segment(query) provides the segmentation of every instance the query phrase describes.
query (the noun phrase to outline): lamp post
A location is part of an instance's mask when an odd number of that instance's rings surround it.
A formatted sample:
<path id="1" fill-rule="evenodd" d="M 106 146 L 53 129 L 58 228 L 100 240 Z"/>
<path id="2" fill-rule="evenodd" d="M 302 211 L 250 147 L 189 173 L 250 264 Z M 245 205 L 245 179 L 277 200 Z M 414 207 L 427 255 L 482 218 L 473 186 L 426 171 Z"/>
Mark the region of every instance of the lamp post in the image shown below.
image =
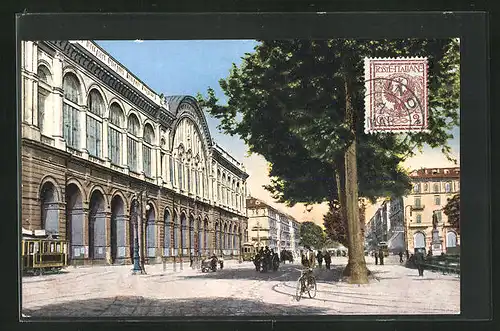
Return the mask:
<path id="1" fill-rule="evenodd" d="M 134 275 L 141 271 L 141 267 L 139 263 L 139 242 L 138 237 L 139 239 L 138 230 L 138 218 L 139 216 L 137 210 L 139 206 L 139 202 L 135 199 L 133 209 L 134 207 L 134 251 L 133 256 L 134 262 L 133 273 Z"/>
<path id="2" fill-rule="evenodd" d="M 404 209 L 404 230 L 403 232 L 404 236 L 405 248 L 408 252 L 408 227 L 409 225 L 407 221 L 406 212 L 406 210 L 409 206 L 410 210 L 409 214 L 410 218 L 412 215 L 412 205 L 406 205 Z M 411 218 L 410 220 L 411 223 Z"/>

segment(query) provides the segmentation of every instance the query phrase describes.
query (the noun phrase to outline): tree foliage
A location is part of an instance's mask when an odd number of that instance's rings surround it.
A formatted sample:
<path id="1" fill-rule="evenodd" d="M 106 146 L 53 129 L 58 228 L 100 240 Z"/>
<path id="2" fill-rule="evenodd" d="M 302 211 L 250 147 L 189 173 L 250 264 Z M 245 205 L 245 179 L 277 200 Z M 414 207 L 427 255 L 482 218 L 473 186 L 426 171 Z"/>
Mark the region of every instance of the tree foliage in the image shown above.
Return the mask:
<path id="1" fill-rule="evenodd" d="M 448 217 L 448 221 L 453 228 L 457 230 L 458 233 L 460 233 L 460 194 L 456 194 L 451 198 L 448 199 L 447 204 L 443 207 L 443 211 L 446 216 Z"/>
<path id="2" fill-rule="evenodd" d="M 300 226 L 300 245 L 305 246 L 305 245 L 313 247 L 317 249 L 323 248 L 325 241 L 325 234 L 322 228 L 318 225 L 313 222 L 303 222 Z"/>
<path id="3" fill-rule="evenodd" d="M 366 269 L 360 243 L 363 239 L 357 222 L 358 212 L 355 206 L 358 195 L 374 201 L 378 196 L 405 195 L 410 187 L 410 180 L 399 164 L 427 144 L 434 148 L 441 148 L 443 153 L 451 159 L 448 139 L 453 138 L 449 131 L 459 122 L 459 45 L 457 39 L 352 40 L 333 39 L 329 40 L 281 40 L 261 41 L 253 53 L 246 54 L 240 67 L 233 65 L 228 78 L 220 80 L 220 86 L 228 98 L 228 105 L 219 105 L 214 91 L 209 88 L 207 96 L 198 95 L 199 102 L 215 117 L 221 120 L 220 129 L 229 134 L 241 136 L 251 152 L 262 154 L 271 165 L 272 184 L 266 187 L 278 201 L 292 205 L 298 202 L 313 203 L 338 200 L 344 205 L 342 211 L 351 229 L 349 235 L 349 260 Z M 381 133 L 364 135 L 364 57 L 428 57 L 428 101 L 429 107 L 428 130 L 398 135 Z"/>
<path id="4" fill-rule="evenodd" d="M 228 78 L 220 81 L 221 88 L 228 97 L 228 105 L 220 106 L 214 92 L 210 87 L 206 97 L 198 95 L 199 101 L 209 109 L 210 114 L 221 120 L 220 129 L 229 134 L 240 136 L 249 147 L 250 152 L 263 155 L 271 165 L 270 172 L 272 184 L 266 187 L 279 201 L 292 205 L 299 202 L 318 203 L 338 198 L 332 166 L 353 138 L 344 122 L 345 108 L 345 94 L 341 81 L 346 71 L 353 78 L 353 103 L 356 114 L 356 126 L 359 133 L 364 131 L 364 81 L 363 60 L 365 56 L 375 57 L 426 56 L 429 62 L 429 104 L 431 115 L 429 119 L 429 131 L 400 135 L 385 134 L 357 135 L 358 149 L 359 195 L 374 200 L 379 196 L 404 195 L 409 188 L 410 179 L 399 164 L 427 143 L 432 147 L 441 147 L 446 156 L 451 157 L 450 148 L 446 141 L 452 137 L 449 130 L 458 124 L 459 62 L 457 41 L 452 39 L 440 39 L 424 40 L 416 39 L 394 40 L 335 40 L 305 40 L 261 41 L 252 54 L 246 54 L 240 67 L 233 65 Z"/>
<path id="5" fill-rule="evenodd" d="M 347 221 L 343 215 L 341 211 L 342 207 L 338 204 L 334 203 L 330 203 L 328 212 L 323 216 L 323 222 L 325 229 L 326 235 L 333 241 L 339 242 L 346 247 L 348 246 L 347 227 Z M 366 205 L 364 202 L 360 202 L 359 211 L 359 221 L 364 230 L 365 222 Z"/>

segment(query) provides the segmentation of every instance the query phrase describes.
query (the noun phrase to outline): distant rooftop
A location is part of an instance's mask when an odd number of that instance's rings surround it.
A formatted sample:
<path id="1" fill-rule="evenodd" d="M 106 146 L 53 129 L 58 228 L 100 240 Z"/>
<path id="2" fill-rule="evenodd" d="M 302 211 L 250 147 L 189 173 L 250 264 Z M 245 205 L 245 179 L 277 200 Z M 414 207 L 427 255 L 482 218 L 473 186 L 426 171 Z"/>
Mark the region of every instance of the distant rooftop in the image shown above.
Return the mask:
<path id="1" fill-rule="evenodd" d="M 413 178 L 460 178 L 460 167 L 448 167 L 446 168 L 423 168 L 416 170 L 412 171 L 409 176 Z"/>

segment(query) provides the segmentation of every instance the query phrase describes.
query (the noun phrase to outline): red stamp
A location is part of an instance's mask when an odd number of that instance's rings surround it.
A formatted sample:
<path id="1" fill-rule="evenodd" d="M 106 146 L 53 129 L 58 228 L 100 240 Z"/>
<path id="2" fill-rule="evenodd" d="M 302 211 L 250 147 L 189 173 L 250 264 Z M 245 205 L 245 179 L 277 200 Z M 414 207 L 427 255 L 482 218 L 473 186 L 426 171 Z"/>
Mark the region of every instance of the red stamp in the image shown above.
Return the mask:
<path id="1" fill-rule="evenodd" d="M 365 86 L 366 90 L 365 101 L 365 133 L 382 132 L 396 132 L 423 131 L 427 130 L 428 120 L 427 58 L 365 58 Z"/>

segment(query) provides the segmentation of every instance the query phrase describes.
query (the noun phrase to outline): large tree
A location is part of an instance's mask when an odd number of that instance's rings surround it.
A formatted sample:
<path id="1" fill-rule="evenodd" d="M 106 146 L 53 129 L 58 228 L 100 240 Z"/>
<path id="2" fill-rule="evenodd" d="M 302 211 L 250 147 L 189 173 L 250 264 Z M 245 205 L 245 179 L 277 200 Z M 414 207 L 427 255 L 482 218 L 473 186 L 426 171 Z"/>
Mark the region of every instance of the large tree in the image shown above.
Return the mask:
<path id="1" fill-rule="evenodd" d="M 338 242 L 347 247 L 348 246 L 347 223 L 347 219 L 344 218 L 344 214 L 342 213 L 340 204 L 336 203 L 329 203 L 329 209 L 327 213 L 323 216 L 323 222 L 327 236 L 332 240 Z M 364 231 L 365 221 L 366 205 L 364 201 L 360 198 L 359 207 L 359 221 L 362 228 Z"/>
<path id="2" fill-rule="evenodd" d="M 420 40 L 416 39 L 394 40 L 305 40 L 261 41 L 252 54 L 246 54 L 240 67 L 233 65 L 228 78 L 219 82 L 228 99 L 227 105 L 220 105 L 214 91 L 209 88 L 206 98 L 199 95 L 199 99 L 212 115 L 221 120 L 220 128 L 228 134 L 241 136 L 251 151 L 263 155 L 271 165 L 272 185 L 266 188 L 280 201 L 292 205 L 299 202 L 312 203 L 338 200 L 347 226 L 349 261 L 345 271 L 353 283 L 366 283 L 368 271 L 364 259 L 363 237 L 357 207 L 358 195 L 373 200 L 380 196 L 404 195 L 409 187 L 409 180 L 405 170 L 400 167 L 400 163 L 427 144 L 434 148 L 440 147 L 445 155 L 450 156 L 450 148 L 446 141 L 451 138 L 450 129 L 458 125 L 459 61 L 457 40 Z M 429 126 L 427 131 L 397 135 L 389 134 L 364 134 L 364 80 L 363 59 L 367 57 L 404 57 L 423 56 L 429 59 Z"/>
<path id="3" fill-rule="evenodd" d="M 460 194 L 456 194 L 451 198 L 448 199 L 447 204 L 443 207 L 443 211 L 446 216 L 448 217 L 448 221 L 453 228 L 457 230 L 458 233 L 460 233 Z"/>
<path id="4" fill-rule="evenodd" d="M 326 241 L 325 234 L 322 228 L 318 225 L 313 222 L 308 221 L 301 223 L 300 228 L 300 245 L 305 246 L 305 245 L 313 247 L 316 249 L 322 249 Z"/>

